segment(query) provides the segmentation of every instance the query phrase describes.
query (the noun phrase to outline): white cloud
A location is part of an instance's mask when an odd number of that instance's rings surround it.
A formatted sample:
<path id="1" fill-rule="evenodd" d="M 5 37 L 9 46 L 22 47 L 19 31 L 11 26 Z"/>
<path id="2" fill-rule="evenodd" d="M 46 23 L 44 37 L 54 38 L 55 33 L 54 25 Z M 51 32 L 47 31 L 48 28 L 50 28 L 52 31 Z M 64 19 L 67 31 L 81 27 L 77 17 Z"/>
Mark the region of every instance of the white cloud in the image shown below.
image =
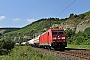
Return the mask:
<path id="1" fill-rule="evenodd" d="M 4 16 L 0 16 L 0 20 L 3 20 L 7 17 Z"/>
<path id="2" fill-rule="evenodd" d="M 26 19 L 28 20 L 26 21 L 31 23 L 37 20 L 34 19 Z"/>
<path id="3" fill-rule="evenodd" d="M 18 21 L 22 19 L 16 18 L 14 18 L 13 21 Z"/>

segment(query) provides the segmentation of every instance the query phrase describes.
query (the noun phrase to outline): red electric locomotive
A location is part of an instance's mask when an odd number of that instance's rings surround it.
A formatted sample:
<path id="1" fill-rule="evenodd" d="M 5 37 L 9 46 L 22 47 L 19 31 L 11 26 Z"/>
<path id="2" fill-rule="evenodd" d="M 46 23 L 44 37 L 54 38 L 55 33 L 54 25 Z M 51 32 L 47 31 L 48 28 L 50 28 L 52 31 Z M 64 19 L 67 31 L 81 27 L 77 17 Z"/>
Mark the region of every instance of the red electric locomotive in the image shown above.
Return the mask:
<path id="1" fill-rule="evenodd" d="M 66 39 L 66 35 L 63 28 L 52 28 L 50 29 L 44 33 L 39 37 L 39 46 L 47 47 L 51 48 L 51 47 L 55 49 L 57 49 L 64 50 L 67 45 Z"/>

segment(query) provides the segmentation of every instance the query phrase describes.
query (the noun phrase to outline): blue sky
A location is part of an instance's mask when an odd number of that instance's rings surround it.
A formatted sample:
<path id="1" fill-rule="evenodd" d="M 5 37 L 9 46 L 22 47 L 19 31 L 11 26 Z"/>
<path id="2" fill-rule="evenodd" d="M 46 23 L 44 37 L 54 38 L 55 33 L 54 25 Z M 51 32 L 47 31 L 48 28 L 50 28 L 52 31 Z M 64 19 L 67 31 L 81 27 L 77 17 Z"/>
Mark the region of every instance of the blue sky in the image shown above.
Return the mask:
<path id="1" fill-rule="evenodd" d="M 34 21 L 44 18 L 48 18 L 52 17 L 59 18 L 64 18 L 68 17 L 71 13 L 78 14 L 80 14 L 86 12 L 90 10 L 90 0 L 77 0 L 68 8 L 62 13 L 61 12 L 75 0 L 0 0 L 0 28 L 3 27 L 23 27 L 33 22 Z"/>

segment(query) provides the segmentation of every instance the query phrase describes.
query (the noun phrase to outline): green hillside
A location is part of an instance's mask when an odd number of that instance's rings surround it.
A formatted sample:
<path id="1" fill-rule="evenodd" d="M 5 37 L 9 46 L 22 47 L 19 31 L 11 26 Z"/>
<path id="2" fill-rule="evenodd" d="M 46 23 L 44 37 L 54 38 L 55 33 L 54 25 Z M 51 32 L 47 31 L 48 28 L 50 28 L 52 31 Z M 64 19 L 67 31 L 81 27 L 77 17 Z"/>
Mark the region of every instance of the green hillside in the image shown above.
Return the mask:
<path id="1" fill-rule="evenodd" d="M 6 34 L 10 35 L 14 34 L 12 35 L 24 35 L 22 34 L 27 35 L 31 35 L 37 33 L 43 32 L 50 28 L 53 24 L 60 24 L 64 21 L 58 18 L 47 18 L 49 19 L 44 18 L 46 19 L 41 19 L 31 23 L 31 24 L 28 25 L 17 31 L 15 31 L 5 34 L 8 35 Z"/>
<path id="2" fill-rule="evenodd" d="M 50 28 L 53 24 L 57 24 L 61 25 L 59 24 L 68 25 L 68 24 L 75 27 L 81 22 L 84 21 L 84 23 L 88 23 L 85 21 L 88 20 L 90 21 L 90 11 L 86 12 L 82 14 L 77 15 L 72 13 L 70 15 L 68 18 L 61 19 L 57 18 L 43 18 L 31 23 L 31 24 L 28 25 L 17 31 L 11 32 L 7 34 L 31 34 L 45 31 Z"/>
<path id="3" fill-rule="evenodd" d="M 71 13 L 69 17 L 67 18 L 62 19 L 56 18 L 43 18 L 31 23 L 31 24 L 28 25 L 20 29 L 20 30 L 7 33 L 4 35 L 8 35 L 14 39 L 16 42 L 17 40 L 20 41 L 24 41 L 28 39 L 30 39 L 46 31 L 51 27 L 63 27 L 66 31 L 67 35 L 67 39 L 68 43 L 83 44 L 84 41 L 86 45 L 87 44 L 90 44 L 86 42 L 90 41 L 88 38 L 90 37 L 90 35 L 86 32 L 90 31 L 90 29 L 87 27 L 90 27 L 90 11 L 87 12 L 83 13 L 78 15 L 76 14 Z M 85 40 L 83 41 L 79 41 L 80 39 Z M 17 39 L 15 40 L 14 37 L 17 37 Z M 78 42 L 82 42 L 83 43 L 78 43 Z M 88 28 L 87 29 L 87 30 L 84 29 Z M 84 33 L 84 37 L 83 35 Z"/>

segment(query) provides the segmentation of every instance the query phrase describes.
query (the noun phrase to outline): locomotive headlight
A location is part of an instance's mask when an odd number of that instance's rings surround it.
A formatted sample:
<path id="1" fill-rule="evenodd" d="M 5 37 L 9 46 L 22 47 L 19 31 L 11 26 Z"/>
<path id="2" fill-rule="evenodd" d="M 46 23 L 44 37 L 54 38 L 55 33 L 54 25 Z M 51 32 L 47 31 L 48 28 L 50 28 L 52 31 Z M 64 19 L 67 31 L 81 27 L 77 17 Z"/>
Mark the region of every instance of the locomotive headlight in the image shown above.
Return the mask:
<path id="1" fill-rule="evenodd" d="M 54 37 L 53 40 L 56 40 L 56 37 Z"/>
<path id="2" fill-rule="evenodd" d="M 65 39 L 65 37 L 62 37 L 62 39 Z"/>

